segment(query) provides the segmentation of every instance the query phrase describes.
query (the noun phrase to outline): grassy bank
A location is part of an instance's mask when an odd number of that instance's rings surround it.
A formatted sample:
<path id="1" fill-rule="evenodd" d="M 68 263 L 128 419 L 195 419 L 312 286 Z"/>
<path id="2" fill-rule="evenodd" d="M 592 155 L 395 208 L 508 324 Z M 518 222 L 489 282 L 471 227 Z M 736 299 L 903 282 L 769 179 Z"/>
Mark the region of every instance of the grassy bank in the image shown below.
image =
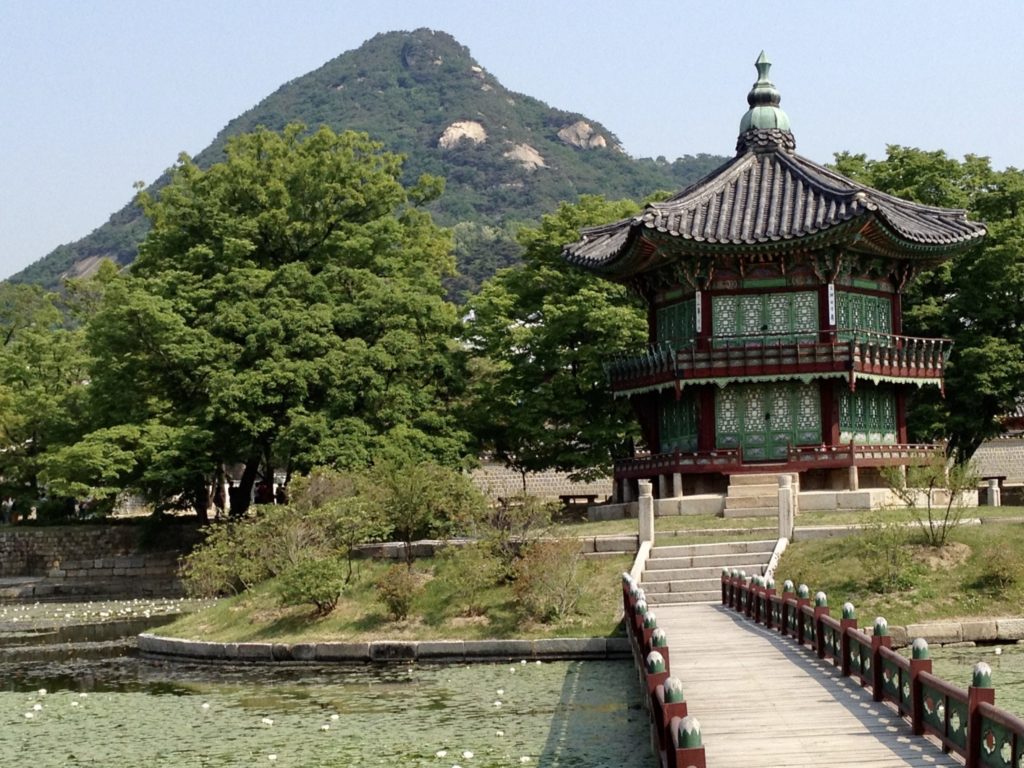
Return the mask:
<path id="1" fill-rule="evenodd" d="M 632 555 L 584 560 L 580 577 L 583 591 L 576 611 L 561 620 L 545 623 L 525 619 L 511 587 L 506 583 L 486 589 L 477 599 L 479 611 L 467 612 L 455 585 L 443 578 L 438 578 L 435 559 L 417 559 L 413 572 L 420 587 L 406 620 L 391 619 L 374 586 L 390 565 L 374 561 L 363 561 L 337 607 L 326 617 L 315 617 L 308 606 L 281 606 L 279 585 L 274 579 L 238 596 L 219 600 L 214 606 L 181 619 L 161 629 L 161 635 L 229 642 L 361 641 L 375 639 L 481 639 L 563 637 L 600 637 L 622 633 L 617 617 L 621 601 L 620 574 L 632 566 Z"/>
<path id="2" fill-rule="evenodd" d="M 862 623 L 868 623 L 877 615 L 885 616 L 890 624 L 901 625 L 923 621 L 1021 615 L 1024 596 L 1024 563 L 1019 555 L 1024 549 L 1024 524 L 992 522 L 979 526 L 962 526 L 952 531 L 945 547 L 935 548 L 924 545 L 916 533 L 912 533 L 909 542 L 896 551 L 877 541 L 873 544 L 855 536 L 793 543 L 786 551 L 776 572 L 777 585 L 785 579 L 807 584 L 813 593 L 819 590 L 826 592 L 834 613 L 845 600 L 852 602 Z M 887 585 L 880 576 L 886 571 L 886 557 L 895 575 Z"/>

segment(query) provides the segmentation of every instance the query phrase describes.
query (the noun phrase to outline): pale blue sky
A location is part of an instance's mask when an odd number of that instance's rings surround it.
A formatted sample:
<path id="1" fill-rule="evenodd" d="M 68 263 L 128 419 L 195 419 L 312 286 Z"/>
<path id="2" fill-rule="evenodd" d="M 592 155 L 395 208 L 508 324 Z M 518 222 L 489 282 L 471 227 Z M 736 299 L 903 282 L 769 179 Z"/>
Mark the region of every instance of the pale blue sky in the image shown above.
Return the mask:
<path id="1" fill-rule="evenodd" d="M 183 151 L 198 153 L 228 121 L 285 83 L 381 32 L 425 26 L 450 32 L 505 86 L 603 122 L 634 156 L 731 153 L 759 51 L 765 48 L 801 153 L 823 163 L 842 149 L 883 157 L 887 142 L 990 156 L 997 167 L 1024 166 L 1022 82 L 1024 75 L 1024 3 L 896 0 L 749 2 L 670 0 L 656 2 L 516 0 L 263 1 L 217 0 L 0 0 L 0 278 L 7 277 L 61 244 L 86 235 L 130 199 L 134 180 L 152 181 Z"/>

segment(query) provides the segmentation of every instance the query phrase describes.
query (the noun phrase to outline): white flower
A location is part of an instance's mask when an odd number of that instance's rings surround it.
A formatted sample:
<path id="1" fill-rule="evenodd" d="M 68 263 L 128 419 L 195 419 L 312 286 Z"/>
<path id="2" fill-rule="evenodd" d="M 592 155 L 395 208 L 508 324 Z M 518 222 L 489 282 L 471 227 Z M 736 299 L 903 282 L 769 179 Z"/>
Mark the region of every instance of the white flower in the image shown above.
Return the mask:
<path id="1" fill-rule="evenodd" d="M 496 707 L 500 707 L 502 706 L 502 702 L 499 700 L 495 700 L 492 704 Z"/>
<path id="2" fill-rule="evenodd" d="M 71 701 L 70 704 L 73 707 L 77 707 L 79 704 L 79 702 L 75 701 Z"/>
<path id="3" fill-rule="evenodd" d="M 502 730 L 496 730 L 495 732 L 495 736 L 499 737 L 503 737 L 504 735 L 504 731 Z"/>
<path id="4" fill-rule="evenodd" d="M 435 756 L 438 758 L 443 758 L 447 756 L 447 751 L 443 749 L 436 751 Z"/>
<path id="5" fill-rule="evenodd" d="M 529 763 L 530 761 L 530 757 L 526 756 L 521 756 L 520 759 L 520 763 L 525 764 Z"/>
<path id="6" fill-rule="evenodd" d="M 44 708 L 41 704 L 38 703 L 34 704 L 33 709 L 35 711 L 40 711 Z"/>
<path id="7" fill-rule="evenodd" d="M 34 712 L 27 712 L 23 716 L 27 719 L 31 719 L 35 717 Z"/>
<path id="8" fill-rule="evenodd" d="M 277 755 L 272 753 L 273 754 L 268 754 L 268 760 L 272 761 L 276 761 L 278 756 Z"/>
<path id="9" fill-rule="evenodd" d="M 47 695 L 47 690 L 44 688 L 42 688 L 38 690 L 38 695 L 43 696 Z"/>
<path id="10" fill-rule="evenodd" d="M 262 717 L 261 723 L 268 726 L 272 726 L 274 724 L 274 720 L 268 717 L 264 717 L 263 719 Z"/>
<path id="11" fill-rule="evenodd" d="M 329 717 L 332 721 L 336 721 L 339 719 L 339 715 L 337 714 L 333 714 Z"/>
<path id="12" fill-rule="evenodd" d="M 498 688 L 496 692 L 498 696 L 502 696 L 504 694 L 504 690 L 502 688 Z"/>
<path id="13" fill-rule="evenodd" d="M 463 751 L 462 755 L 464 759 L 472 759 L 474 755 L 475 754 L 471 751 Z"/>
<path id="14" fill-rule="evenodd" d="M 320 726 L 320 730 L 323 731 L 329 731 L 330 729 L 330 725 L 328 724 L 324 724 Z"/>
<path id="15" fill-rule="evenodd" d="M 210 708 L 210 704 L 207 702 L 203 702 L 205 703 L 202 703 L 201 707 L 203 710 L 207 710 Z"/>

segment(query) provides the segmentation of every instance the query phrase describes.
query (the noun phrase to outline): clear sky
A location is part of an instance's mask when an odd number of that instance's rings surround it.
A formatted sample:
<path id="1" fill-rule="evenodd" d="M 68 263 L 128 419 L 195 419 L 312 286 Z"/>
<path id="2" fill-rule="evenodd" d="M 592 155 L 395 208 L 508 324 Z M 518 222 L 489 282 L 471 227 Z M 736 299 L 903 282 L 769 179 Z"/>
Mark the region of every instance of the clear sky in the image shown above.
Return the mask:
<path id="1" fill-rule="evenodd" d="M 0 278 L 9 276 L 58 246 L 86 235 L 131 198 L 135 180 L 151 182 L 184 150 L 195 155 L 227 122 L 279 87 L 381 32 L 427 26 L 453 34 L 504 86 L 605 123 L 631 155 L 668 158 L 701 152 L 731 155 L 758 53 L 765 48 L 801 153 L 822 163 L 843 149 L 882 158 L 889 143 L 990 156 L 996 167 L 1024 166 L 1022 83 L 1024 76 L 1024 1 L 967 3 L 962 0 L 899 0 L 744 2 L 737 0 L 587 1 L 503 0 L 171 0 L 0 0 Z"/>

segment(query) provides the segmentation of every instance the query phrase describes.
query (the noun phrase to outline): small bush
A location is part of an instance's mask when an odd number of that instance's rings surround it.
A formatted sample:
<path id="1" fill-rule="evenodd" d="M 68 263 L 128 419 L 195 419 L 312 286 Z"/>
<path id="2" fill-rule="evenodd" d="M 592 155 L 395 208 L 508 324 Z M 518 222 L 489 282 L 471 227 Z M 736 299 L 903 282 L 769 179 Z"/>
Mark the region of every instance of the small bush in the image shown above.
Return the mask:
<path id="1" fill-rule="evenodd" d="M 1005 590 L 1024 582 L 1024 562 L 1020 561 L 1019 554 L 1008 543 L 1000 542 L 990 546 L 985 553 L 977 583 L 979 586 Z"/>
<path id="2" fill-rule="evenodd" d="M 486 544 L 472 544 L 462 547 L 447 547 L 439 555 L 439 576 L 450 589 L 451 597 L 457 611 L 463 615 L 476 616 L 485 613 L 484 597 L 486 590 L 495 586 L 504 573 L 501 563 L 492 553 Z"/>
<path id="3" fill-rule="evenodd" d="M 376 584 L 378 596 L 385 606 L 390 616 L 396 620 L 402 620 L 408 616 L 416 596 L 419 591 L 419 585 L 415 577 L 409 568 L 403 565 L 393 565 L 379 579 Z"/>
<path id="4" fill-rule="evenodd" d="M 311 604 L 315 607 L 317 616 L 325 616 L 332 612 L 336 606 L 347 582 L 347 564 L 338 558 L 326 558 L 324 559 L 308 559 L 300 562 L 282 574 L 279 580 L 280 600 L 283 605 L 296 605 Z"/>
<path id="5" fill-rule="evenodd" d="M 583 587 L 579 574 L 583 556 L 578 542 L 573 539 L 559 540 L 539 540 L 530 544 L 516 563 L 513 590 L 522 611 L 531 618 L 544 622 L 561 620 L 575 611 L 583 592 Z"/>
<path id="6" fill-rule="evenodd" d="M 868 585 L 878 593 L 906 590 L 913 586 L 916 569 L 909 546 L 909 530 L 899 522 L 884 521 L 876 517 L 869 517 L 853 542 L 866 567 Z"/>
<path id="7" fill-rule="evenodd" d="M 520 554 L 533 542 L 546 535 L 550 528 L 556 505 L 533 496 L 520 496 L 504 497 L 481 518 L 476 535 L 485 541 L 500 561 L 504 570 L 504 577 L 511 580 L 514 576 L 515 566 Z"/>

